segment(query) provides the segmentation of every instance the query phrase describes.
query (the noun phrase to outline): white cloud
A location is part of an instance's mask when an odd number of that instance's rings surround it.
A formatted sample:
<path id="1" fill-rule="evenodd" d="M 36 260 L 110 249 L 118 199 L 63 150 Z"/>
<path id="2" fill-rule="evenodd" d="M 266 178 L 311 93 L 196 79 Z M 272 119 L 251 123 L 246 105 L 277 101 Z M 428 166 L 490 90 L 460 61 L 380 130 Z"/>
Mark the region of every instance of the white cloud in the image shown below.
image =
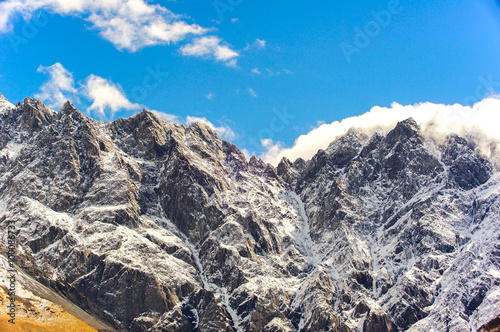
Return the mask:
<path id="1" fill-rule="evenodd" d="M 265 40 L 257 39 L 252 43 L 247 43 L 246 47 L 242 50 L 244 51 L 248 51 L 251 49 L 262 49 L 266 47 L 266 42 Z"/>
<path id="2" fill-rule="evenodd" d="M 188 56 L 196 56 L 200 57 L 205 56 L 212 56 L 217 60 L 227 62 L 225 63 L 231 66 L 237 65 L 235 61 L 239 54 L 228 46 L 223 43 L 221 39 L 215 36 L 207 36 L 203 37 L 197 38 L 191 43 L 183 46 L 180 51 L 183 55 Z"/>
<path id="3" fill-rule="evenodd" d="M 40 88 L 40 93 L 35 94 L 35 98 L 42 100 L 51 108 L 58 110 L 67 100 L 76 98 L 77 91 L 74 85 L 74 81 L 72 73 L 70 72 L 59 63 L 55 63 L 54 65 L 46 67 L 40 65 L 37 72 L 49 75 L 49 79 Z"/>
<path id="4" fill-rule="evenodd" d="M 157 111 L 155 110 L 151 110 L 149 111 L 171 123 L 177 123 L 184 124 L 188 126 L 194 123 L 200 122 L 206 125 L 216 132 L 222 139 L 229 140 L 233 140 L 237 138 L 237 134 L 227 125 L 216 126 L 205 117 L 187 116 L 184 120 L 175 115 Z"/>
<path id="5" fill-rule="evenodd" d="M 266 69 L 266 70 L 269 76 L 271 77 L 281 75 L 281 72 L 279 71 L 274 72 L 271 70 L 267 68 Z"/>
<path id="6" fill-rule="evenodd" d="M 273 144 L 273 140 L 268 138 L 266 139 L 262 139 L 261 141 L 261 145 L 266 148 L 268 148 L 272 146 Z"/>
<path id="7" fill-rule="evenodd" d="M 233 59 L 228 61 L 225 63 L 228 67 L 231 67 L 236 68 L 237 66 L 237 59 Z"/>
<path id="8" fill-rule="evenodd" d="M 87 110 L 94 111 L 102 118 L 106 118 L 106 110 L 111 111 L 111 118 L 118 109 L 134 110 L 142 108 L 142 105 L 136 104 L 129 101 L 119 85 L 101 77 L 92 74 L 85 79 L 83 85 L 79 88 L 75 88 L 73 74 L 59 63 L 47 67 L 41 66 L 36 71 L 48 75 L 49 79 L 40 88 L 40 92 L 34 95 L 50 107 L 57 110 L 68 100 L 78 103 L 81 96 L 92 102 L 91 106 Z"/>
<path id="9" fill-rule="evenodd" d="M 130 102 L 127 98 L 119 85 L 99 76 L 92 74 L 85 80 L 84 89 L 84 93 L 87 98 L 92 101 L 92 103 L 88 110 L 97 112 L 98 115 L 105 118 L 106 116 L 106 110 L 111 111 L 111 118 L 113 118 L 114 113 L 120 109 L 135 110 L 142 108 L 141 105 Z"/>
<path id="10" fill-rule="evenodd" d="M 171 123 L 175 123 L 184 124 L 188 126 L 194 123 L 200 122 L 208 126 L 218 134 L 222 139 L 229 140 L 233 140 L 237 138 L 237 134 L 228 126 L 222 125 L 217 127 L 205 117 L 187 116 L 182 121 L 178 116 L 154 110 L 148 110 L 157 116 Z"/>
<path id="11" fill-rule="evenodd" d="M 148 46 L 166 44 L 181 41 L 192 35 L 203 35 L 209 30 L 198 25 L 185 22 L 182 17 L 173 13 L 166 8 L 159 5 L 151 4 L 144 0 L 95 0 L 91 1 L 81 0 L 7 0 L 0 3 L 0 32 L 9 32 L 12 28 L 12 19 L 16 14 L 20 14 L 26 18 L 30 17 L 36 10 L 44 9 L 65 16 L 79 17 L 91 23 L 90 28 L 97 30 L 102 37 L 112 43 L 120 50 L 124 49 L 133 52 Z"/>
<path id="12" fill-rule="evenodd" d="M 221 126 L 217 127 L 204 117 L 200 117 L 188 116 L 186 118 L 186 124 L 189 125 L 194 124 L 192 123 L 200 122 L 205 124 L 215 131 L 222 139 L 229 140 L 233 140 L 237 137 L 233 130 L 230 127 L 226 126 Z"/>
<path id="13" fill-rule="evenodd" d="M 115 112 L 119 110 L 139 110 L 143 108 L 143 105 L 130 102 L 120 85 L 109 80 L 93 74 L 89 75 L 83 82 L 80 88 L 75 88 L 74 83 L 73 74 L 65 68 L 59 63 L 47 67 L 39 66 L 38 72 L 49 75 L 49 80 L 40 87 L 41 92 L 34 96 L 40 99 L 46 103 L 50 107 L 58 109 L 68 100 L 75 101 L 79 101 L 79 97 L 83 97 L 91 102 L 88 112 L 93 111 L 98 117 L 107 119 L 109 113 L 112 120 Z M 184 120 L 175 115 L 155 110 L 148 110 L 157 116 L 171 123 L 182 123 L 189 125 L 195 122 L 200 122 L 204 123 L 214 130 L 222 138 L 228 140 L 234 140 L 237 136 L 229 126 L 223 125 L 217 127 L 204 117 L 199 117 L 187 116 Z M 216 95 L 210 91 L 205 97 L 209 100 Z"/>
<path id="14" fill-rule="evenodd" d="M 283 69 L 283 71 L 274 71 L 268 68 L 266 68 L 266 71 L 269 76 L 269 77 L 273 77 L 281 75 L 284 73 L 284 74 L 291 75 L 294 73 L 287 69 Z"/>
<path id="15" fill-rule="evenodd" d="M 167 113 L 154 110 L 148 110 L 157 116 L 171 123 L 179 123 L 179 117 L 175 115 Z"/>
<path id="16" fill-rule="evenodd" d="M 248 149 L 244 148 L 242 148 L 241 151 L 244 155 L 247 160 L 249 160 L 251 158 L 252 154 Z"/>
<path id="17" fill-rule="evenodd" d="M 253 98 L 257 98 L 257 94 L 256 93 L 252 88 L 248 88 L 248 91 L 251 97 L 252 96 Z"/>
<path id="18" fill-rule="evenodd" d="M 265 48 L 266 46 L 266 42 L 265 40 L 257 39 L 255 41 L 255 45 L 260 48 Z"/>
<path id="19" fill-rule="evenodd" d="M 233 23 L 238 23 L 239 21 L 239 19 L 237 18 L 232 18 L 231 21 Z"/>
<path id="20" fill-rule="evenodd" d="M 250 71 L 253 73 L 259 75 L 261 75 L 261 73 L 258 68 L 255 68 Z"/>
<path id="21" fill-rule="evenodd" d="M 282 143 L 273 144 L 267 141 L 261 142 L 266 151 L 261 157 L 267 162 L 277 165 L 284 156 L 293 161 L 298 158 L 309 159 L 320 149 L 324 149 L 339 136 L 344 134 L 352 127 L 363 128 L 371 133 L 377 130 L 387 131 L 393 128 L 398 122 L 411 117 L 430 135 L 435 138 L 439 138 L 451 133 L 460 133 L 477 130 L 494 139 L 500 140 L 500 132 L 497 127 L 500 122 L 500 98 L 487 98 L 471 107 L 458 104 L 452 105 L 434 104 L 429 102 L 405 106 L 395 103 L 388 108 L 375 106 L 368 112 L 359 116 L 351 117 L 343 120 L 321 125 L 308 133 L 297 138 L 293 146 L 289 148 L 284 147 Z"/>

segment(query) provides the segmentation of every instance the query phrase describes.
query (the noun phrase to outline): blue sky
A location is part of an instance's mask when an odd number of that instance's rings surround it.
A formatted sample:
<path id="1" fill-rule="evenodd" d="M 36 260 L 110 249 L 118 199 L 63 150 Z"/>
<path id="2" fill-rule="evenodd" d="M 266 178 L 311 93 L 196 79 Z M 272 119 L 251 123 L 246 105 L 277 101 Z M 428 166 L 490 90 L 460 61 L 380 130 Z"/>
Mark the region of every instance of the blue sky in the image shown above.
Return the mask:
<path id="1" fill-rule="evenodd" d="M 494 0 L 351 1 L 347 2 L 231 0 L 202 1 L 186 0 L 99 0 L 90 5 L 80 0 L 5 0 L 0 2 L 0 92 L 14 103 L 28 96 L 37 96 L 57 111 L 63 99 L 71 99 L 82 111 L 99 120 L 127 117 L 138 112 L 144 107 L 168 114 L 166 118 L 188 124 L 198 120 L 209 121 L 223 137 L 249 152 L 259 155 L 278 143 L 281 148 L 293 146 L 296 139 L 321 125 L 365 113 L 375 106 L 390 107 L 393 102 L 408 105 L 425 102 L 470 105 L 500 90 L 500 7 Z"/>

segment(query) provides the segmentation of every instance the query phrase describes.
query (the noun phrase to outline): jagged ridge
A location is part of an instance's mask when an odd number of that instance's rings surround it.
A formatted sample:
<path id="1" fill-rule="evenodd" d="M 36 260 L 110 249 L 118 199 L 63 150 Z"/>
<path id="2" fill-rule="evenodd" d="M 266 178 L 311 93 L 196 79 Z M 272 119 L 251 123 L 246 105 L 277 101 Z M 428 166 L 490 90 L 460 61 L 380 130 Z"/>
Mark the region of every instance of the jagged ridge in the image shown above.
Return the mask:
<path id="1" fill-rule="evenodd" d="M 444 144 L 430 140 L 412 119 L 399 123 L 392 131 L 369 136 L 360 130 L 352 130 L 308 161 L 284 159 L 276 168 L 254 157 L 247 161 L 237 146 L 221 140 L 213 130 L 202 123 L 186 126 L 168 123 L 146 110 L 130 118 L 104 123 L 85 117 L 69 102 L 58 112 L 51 111 L 39 101 L 28 98 L 15 107 L 7 102 L 0 104 L 0 223 L 14 222 L 18 228 L 19 264 L 37 280 L 52 287 L 92 314 L 113 325 L 117 330 L 146 331 L 383 331 L 476 330 L 500 314 L 500 301 L 499 180 L 496 164 L 479 153 L 473 137 L 449 136 Z"/>

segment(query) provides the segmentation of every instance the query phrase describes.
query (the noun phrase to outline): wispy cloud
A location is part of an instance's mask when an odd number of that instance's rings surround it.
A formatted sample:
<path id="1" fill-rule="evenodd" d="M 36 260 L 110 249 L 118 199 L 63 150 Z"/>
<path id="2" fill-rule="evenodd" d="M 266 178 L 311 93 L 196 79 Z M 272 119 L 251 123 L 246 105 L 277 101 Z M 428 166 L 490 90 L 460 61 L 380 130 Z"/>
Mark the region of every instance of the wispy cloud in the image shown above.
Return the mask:
<path id="1" fill-rule="evenodd" d="M 258 97 L 257 93 L 251 88 L 248 88 L 248 93 L 249 93 L 251 97 L 256 98 Z"/>
<path id="2" fill-rule="evenodd" d="M 249 160 L 251 158 L 252 154 L 248 149 L 244 148 L 241 149 L 241 150 L 247 160 Z"/>
<path id="3" fill-rule="evenodd" d="M 189 125 L 194 124 L 192 123 L 200 122 L 205 124 L 215 131 L 221 138 L 228 140 L 234 140 L 237 136 L 233 130 L 228 126 L 224 126 L 224 125 L 217 127 L 211 122 L 204 117 L 200 117 L 188 116 L 186 118 L 186 124 Z"/>
<path id="4" fill-rule="evenodd" d="M 261 75 L 261 73 L 259 69 L 257 68 L 255 68 L 251 70 L 251 72 L 257 75 Z"/>
<path id="5" fill-rule="evenodd" d="M 157 111 L 155 110 L 149 110 L 153 113 L 159 117 L 162 118 L 171 123 L 176 123 L 183 124 L 188 126 L 194 123 L 202 123 L 206 125 L 216 132 L 222 139 L 229 140 L 234 140 L 238 136 L 229 126 L 225 125 L 216 126 L 210 121 L 206 117 L 186 116 L 185 118 L 181 118 L 175 115 Z"/>
<path id="6" fill-rule="evenodd" d="M 266 46 L 266 42 L 265 40 L 257 39 L 255 41 L 255 45 L 257 45 L 257 47 L 261 48 L 265 48 Z"/>
<path id="7" fill-rule="evenodd" d="M 338 137 L 344 134 L 352 127 L 363 128 L 369 132 L 379 130 L 386 131 L 393 128 L 398 122 L 411 117 L 425 129 L 428 134 L 438 137 L 451 133 L 458 133 L 478 129 L 491 138 L 500 139 L 500 133 L 497 128 L 500 121 L 500 98 L 493 97 L 485 99 L 471 107 L 458 104 L 452 105 L 434 104 L 430 102 L 404 106 L 394 102 L 389 108 L 376 106 L 366 113 L 359 116 L 347 118 L 343 120 L 321 125 L 308 133 L 297 138 L 293 146 L 286 149 L 283 143 L 266 141 L 260 143 L 267 150 L 261 157 L 267 162 L 277 165 L 284 156 L 292 160 L 299 158 L 309 159 L 316 154 L 319 149 L 324 149 Z"/>
<path id="8" fill-rule="evenodd" d="M 281 73 L 282 72 L 278 71 L 275 72 L 267 68 L 266 67 L 266 71 L 270 77 L 281 75 Z"/>
<path id="9" fill-rule="evenodd" d="M 180 51 L 183 55 L 188 56 L 196 56 L 201 57 L 206 56 L 215 58 L 216 60 L 225 62 L 227 65 L 232 66 L 236 65 L 236 59 L 239 55 L 239 53 L 233 50 L 219 38 L 215 36 L 207 36 L 203 37 L 197 38 L 191 43 L 183 46 Z"/>
<path id="10" fill-rule="evenodd" d="M 262 49 L 266 48 L 266 41 L 261 39 L 258 39 L 258 38 L 252 43 L 247 43 L 246 47 L 242 50 L 244 51 L 248 51 L 251 49 Z"/>
<path id="11" fill-rule="evenodd" d="M 74 81 L 72 73 L 70 72 L 59 63 L 55 63 L 54 65 L 45 67 L 41 66 L 38 67 L 37 72 L 48 75 L 49 79 L 41 86 L 39 93 L 35 94 L 35 97 L 42 100 L 51 108 L 58 109 L 68 100 L 77 98 L 77 91 L 74 85 Z"/>
<path id="12" fill-rule="evenodd" d="M 237 18 L 232 18 L 231 21 L 233 23 L 238 23 L 240 20 Z"/>
<path id="13" fill-rule="evenodd" d="M 155 110 L 148 110 L 157 116 L 171 123 L 179 123 L 180 121 L 179 117 L 175 115 Z"/>
<path id="14" fill-rule="evenodd" d="M 205 97 L 206 99 L 211 100 L 214 98 L 215 94 L 212 92 L 210 92 L 206 94 Z"/>
<path id="15" fill-rule="evenodd" d="M 268 68 L 266 68 L 266 71 L 270 77 L 278 76 L 283 74 L 292 75 L 293 73 L 293 72 L 287 69 L 283 69 L 282 71 L 274 71 Z"/>

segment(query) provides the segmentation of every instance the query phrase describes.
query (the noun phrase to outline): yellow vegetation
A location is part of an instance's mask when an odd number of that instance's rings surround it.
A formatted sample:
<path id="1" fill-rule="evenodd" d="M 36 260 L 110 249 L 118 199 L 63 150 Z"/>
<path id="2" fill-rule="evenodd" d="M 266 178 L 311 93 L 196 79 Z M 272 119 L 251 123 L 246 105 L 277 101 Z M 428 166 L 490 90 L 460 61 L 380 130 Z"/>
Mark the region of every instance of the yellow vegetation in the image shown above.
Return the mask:
<path id="1" fill-rule="evenodd" d="M 96 332 L 96 330 L 87 324 L 66 312 L 62 307 L 44 299 L 35 296 L 27 298 L 16 296 L 16 313 L 15 324 L 7 322 L 10 318 L 7 314 L 7 290 L 4 286 L 0 286 L 0 301 L 1 305 L 0 320 L 0 331 L 3 332 L 63 332 Z"/>

